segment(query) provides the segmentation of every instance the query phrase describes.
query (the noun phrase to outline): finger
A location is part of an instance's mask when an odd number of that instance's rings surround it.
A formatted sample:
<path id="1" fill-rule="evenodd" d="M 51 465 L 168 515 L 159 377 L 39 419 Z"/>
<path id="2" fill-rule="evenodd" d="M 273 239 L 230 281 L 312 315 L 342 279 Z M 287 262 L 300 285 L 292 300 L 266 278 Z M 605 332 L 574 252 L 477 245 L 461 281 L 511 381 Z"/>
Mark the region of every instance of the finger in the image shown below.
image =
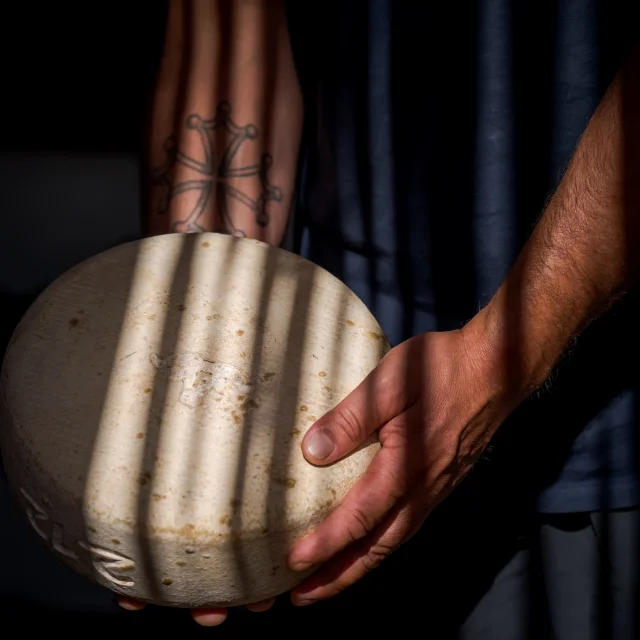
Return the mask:
<path id="1" fill-rule="evenodd" d="M 373 459 L 365 473 L 351 489 L 339 505 L 310 533 L 294 545 L 287 560 L 293 571 L 303 571 L 316 564 L 323 563 L 349 545 L 370 533 L 404 495 L 407 487 L 407 475 L 403 452 L 391 447 L 383 447 Z"/>
<path id="2" fill-rule="evenodd" d="M 312 464 L 330 464 L 352 452 L 379 428 L 406 409 L 409 403 L 408 392 L 409 386 L 404 379 L 407 375 L 401 360 L 392 350 L 365 379 L 360 385 L 331 410 L 314 423 L 303 438 L 302 445 L 303 454 Z"/>
<path id="3" fill-rule="evenodd" d="M 191 610 L 191 614 L 196 623 L 202 626 L 209 627 L 217 626 L 223 623 L 227 617 L 227 610 L 223 608 L 217 608 L 213 609 L 195 609 Z"/>
<path id="4" fill-rule="evenodd" d="M 116 600 L 120 607 L 127 610 L 132 611 L 136 611 L 144 609 L 146 605 L 146 603 L 124 596 L 116 595 Z"/>
<path id="5" fill-rule="evenodd" d="M 426 516 L 426 509 L 417 496 L 413 501 L 404 501 L 396 506 L 370 535 L 350 547 L 321 568 L 291 592 L 291 601 L 296 606 L 304 606 L 333 597 L 358 581 L 375 568 L 413 535 L 420 528 Z"/>
<path id="6" fill-rule="evenodd" d="M 267 611 L 275 604 L 276 598 L 271 598 L 255 603 L 245 605 L 245 608 L 250 611 L 258 613 Z"/>

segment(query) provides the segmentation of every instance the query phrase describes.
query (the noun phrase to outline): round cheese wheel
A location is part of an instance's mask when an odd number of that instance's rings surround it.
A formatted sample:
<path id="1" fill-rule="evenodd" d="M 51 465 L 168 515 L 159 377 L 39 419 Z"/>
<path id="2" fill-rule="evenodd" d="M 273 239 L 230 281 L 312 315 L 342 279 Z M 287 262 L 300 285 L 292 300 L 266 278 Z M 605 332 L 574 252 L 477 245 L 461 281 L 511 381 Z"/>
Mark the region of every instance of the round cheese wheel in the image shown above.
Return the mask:
<path id="1" fill-rule="evenodd" d="M 177 607 L 233 606 L 257 601 L 288 591 L 307 575 L 288 570 L 285 557 L 293 541 L 304 535 L 334 508 L 367 467 L 380 445 L 375 437 L 340 462 L 324 468 L 309 464 L 299 448 L 306 430 L 363 380 L 389 349 L 388 341 L 370 311 L 341 281 L 304 258 L 257 241 L 211 233 L 162 235 L 118 246 L 85 261 L 61 276 L 38 297 L 16 328 L 3 361 L 1 449 L 8 480 L 32 526 L 53 551 L 77 571 L 116 592 L 148 602 Z"/>

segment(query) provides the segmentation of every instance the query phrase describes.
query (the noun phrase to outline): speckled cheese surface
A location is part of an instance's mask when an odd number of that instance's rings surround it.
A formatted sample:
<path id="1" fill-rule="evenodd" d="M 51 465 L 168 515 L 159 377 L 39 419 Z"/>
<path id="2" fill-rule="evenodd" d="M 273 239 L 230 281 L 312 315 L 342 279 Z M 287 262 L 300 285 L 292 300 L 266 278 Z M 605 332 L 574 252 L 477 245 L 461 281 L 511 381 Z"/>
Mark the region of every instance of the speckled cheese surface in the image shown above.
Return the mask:
<path id="1" fill-rule="evenodd" d="M 300 452 L 301 439 L 313 422 L 357 386 L 390 348 L 384 334 L 366 306 L 338 279 L 301 257 L 256 241 L 206 233 L 164 235 L 124 244 L 85 261 L 60 277 L 40 295 L 17 326 L 3 361 L 1 443 L 2 459 L 13 491 L 35 531 L 57 555 L 77 571 L 116 592 L 158 604 L 183 607 L 230 606 L 257 601 L 289 590 L 305 576 L 288 571 L 285 560 L 290 545 L 326 515 L 362 474 L 380 445 L 374 440 L 330 468 L 313 467 Z"/>

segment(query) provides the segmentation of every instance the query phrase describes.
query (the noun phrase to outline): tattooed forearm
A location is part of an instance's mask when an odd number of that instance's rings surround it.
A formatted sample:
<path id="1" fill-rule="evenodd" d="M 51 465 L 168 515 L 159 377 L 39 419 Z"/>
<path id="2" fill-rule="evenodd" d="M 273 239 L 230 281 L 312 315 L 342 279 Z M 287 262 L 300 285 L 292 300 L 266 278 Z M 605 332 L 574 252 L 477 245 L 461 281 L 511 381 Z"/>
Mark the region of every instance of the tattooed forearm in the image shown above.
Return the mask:
<path id="1" fill-rule="evenodd" d="M 189 115 L 184 121 L 185 129 L 170 136 L 165 140 L 163 147 L 166 156 L 163 164 L 152 171 L 150 184 L 159 190 L 156 210 L 158 215 L 166 217 L 172 207 L 182 195 L 178 219 L 173 222 L 171 229 L 177 232 L 203 232 L 205 228 L 202 223 L 203 215 L 212 207 L 217 213 L 216 231 L 243 237 L 247 236 L 237 218 L 243 208 L 251 212 L 259 227 L 267 227 L 269 223 L 269 212 L 266 206 L 271 202 L 281 202 L 283 198 L 282 189 L 269 183 L 268 174 L 273 158 L 267 153 L 260 154 L 256 162 L 246 164 L 240 159 L 242 146 L 258 140 L 260 133 L 254 124 L 239 126 L 231 119 L 231 107 L 228 102 L 222 102 L 217 107 L 215 117 L 207 120 L 196 114 Z M 181 135 L 185 133 L 199 137 L 199 154 L 182 151 Z M 219 157 L 215 152 L 220 146 L 221 150 Z"/>

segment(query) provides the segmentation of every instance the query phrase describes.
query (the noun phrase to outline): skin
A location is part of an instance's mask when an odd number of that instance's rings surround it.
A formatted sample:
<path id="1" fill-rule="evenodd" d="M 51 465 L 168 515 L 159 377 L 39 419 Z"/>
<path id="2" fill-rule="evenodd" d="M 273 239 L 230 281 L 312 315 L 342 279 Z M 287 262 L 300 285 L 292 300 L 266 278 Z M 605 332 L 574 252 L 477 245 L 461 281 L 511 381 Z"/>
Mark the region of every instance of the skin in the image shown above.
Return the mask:
<path id="1" fill-rule="evenodd" d="M 637 211 L 640 207 L 640 125 L 635 114 L 640 113 L 640 52 L 636 50 L 616 77 L 585 130 L 564 177 L 505 281 L 487 306 L 458 331 L 423 333 L 395 347 L 354 391 L 310 428 L 302 443 L 302 453 L 311 464 L 328 465 L 348 454 L 376 430 L 382 446 L 366 473 L 338 507 L 310 534 L 292 548 L 288 562 L 294 570 L 318 565 L 317 571 L 290 594 L 293 603 L 302 606 L 337 595 L 377 566 L 420 528 L 429 513 L 463 480 L 509 413 L 546 381 L 567 347 L 585 328 L 637 283 L 640 234 Z M 220 100 L 229 100 L 236 124 L 259 123 L 270 135 L 255 140 L 258 150 L 247 147 L 239 166 L 252 166 L 266 149 L 274 157 L 268 180 L 284 194 L 280 201 L 268 201 L 269 224 L 259 225 L 253 208 L 231 196 L 227 219 L 211 200 L 196 222 L 203 230 L 240 231 L 278 245 L 284 236 L 292 194 L 303 110 L 281 11 L 267 23 L 264 0 L 231 3 L 230 38 L 220 38 L 222 3 L 185 2 L 199 17 L 190 28 L 183 16 L 170 22 L 151 119 L 150 167 L 164 164 L 163 143 L 194 112 L 211 119 Z M 150 233 L 187 230 L 174 227 L 194 212 L 193 202 L 181 196 L 170 199 L 166 212 L 157 213 L 161 195 L 150 187 Z M 211 627 L 225 621 L 226 610 L 192 611 L 194 620 Z M 275 68 L 261 52 L 268 33 L 280 34 Z M 168 175 L 171 186 L 193 179 L 193 168 L 179 165 Z M 182 147 L 190 158 L 202 157 L 201 146 L 183 132 Z M 197 54 L 185 64 L 185 41 L 191 27 Z M 243 189 L 254 199 L 264 186 L 254 175 Z M 223 132 L 213 145 L 218 156 L 231 142 Z M 144 604 L 120 598 L 125 609 L 139 610 Z M 223 83 L 217 70 L 223 62 L 232 65 Z M 272 600 L 247 607 L 254 611 L 265 611 L 273 604 Z M 259 81 L 270 73 L 271 82 Z M 233 46 L 233 57 L 224 47 Z"/>
<path id="2" fill-rule="evenodd" d="M 294 189 L 303 118 L 302 99 L 291 52 L 282 0 L 173 0 L 169 5 L 164 45 L 148 120 L 148 155 L 146 159 L 147 227 L 150 235 L 174 232 L 215 231 L 258 239 L 279 246 L 285 236 Z"/>
<path id="3" fill-rule="evenodd" d="M 149 116 L 147 171 L 147 234 L 152 235 L 174 232 L 214 231 L 258 239 L 277 246 L 281 244 L 285 236 L 293 196 L 303 117 L 302 100 L 289 43 L 283 3 L 279 0 L 171 0 L 169 7 L 163 52 Z M 204 626 L 218 626 L 228 617 L 226 608 L 191 611 L 194 621 Z M 138 612 L 146 604 L 117 594 L 118 603 L 125 609 Z M 267 611 L 275 601 L 271 599 L 246 606 L 250 611 Z M 203 126 L 202 132 L 190 127 L 189 122 Z M 272 159 L 265 163 L 265 153 Z"/>
<path id="4" fill-rule="evenodd" d="M 640 49 L 636 50 L 613 82 L 583 134 L 563 180 L 510 273 L 492 300 L 460 331 L 421 334 L 394 348 L 356 390 L 310 428 L 301 445 L 304 456 L 314 464 L 330 464 L 348 453 L 377 429 L 382 446 L 363 478 L 319 527 L 293 548 L 288 561 L 293 569 L 318 564 L 320 568 L 290 595 L 295 605 L 304 605 L 336 595 L 373 569 L 419 529 L 429 513 L 462 481 L 508 414 L 546 380 L 571 341 L 638 282 L 640 186 L 637 177 L 640 167 Z"/>

